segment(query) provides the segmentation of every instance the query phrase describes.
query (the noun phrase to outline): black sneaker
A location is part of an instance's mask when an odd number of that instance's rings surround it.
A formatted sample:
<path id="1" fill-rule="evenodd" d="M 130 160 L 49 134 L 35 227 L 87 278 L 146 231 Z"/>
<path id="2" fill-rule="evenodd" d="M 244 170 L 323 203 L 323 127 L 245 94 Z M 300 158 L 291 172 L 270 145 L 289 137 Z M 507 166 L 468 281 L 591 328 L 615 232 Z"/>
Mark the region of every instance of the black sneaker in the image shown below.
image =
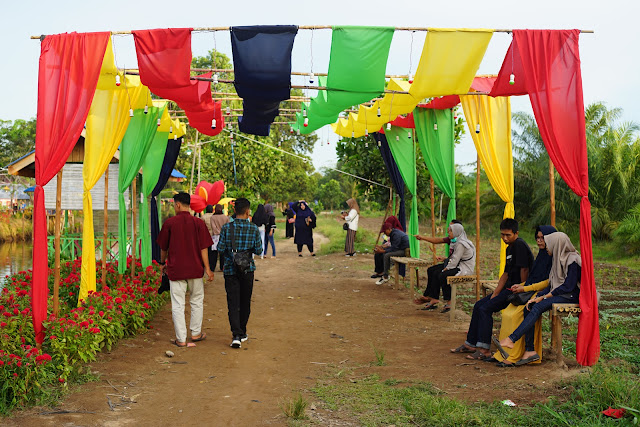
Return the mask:
<path id="1" fill-rule="evenodd" d="M 246 342 L 248 339 L 248 335 L 246 334 L 242 335 L 240 337 L 241 342 Z"/>
<path id="2" fill-rule="evenodd" d="M 240 348 L 241 346 L 241 337 L 239 336 L 234 336 L 231 344 L 229 345 L 233 348 Z"/>

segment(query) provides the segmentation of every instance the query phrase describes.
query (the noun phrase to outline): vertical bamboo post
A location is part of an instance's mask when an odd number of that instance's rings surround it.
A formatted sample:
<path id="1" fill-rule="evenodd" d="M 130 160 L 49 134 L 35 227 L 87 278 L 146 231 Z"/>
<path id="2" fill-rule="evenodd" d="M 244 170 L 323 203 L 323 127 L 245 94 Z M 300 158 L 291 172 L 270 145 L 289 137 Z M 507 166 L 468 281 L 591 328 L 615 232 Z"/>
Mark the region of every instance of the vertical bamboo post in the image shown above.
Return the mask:
<path id="1" fill-rule="evenodd" d="M 59 295 L 60 273 L 60 232 L 61 210 L 62 168 L 57 175 L 56 200 L 56 209 L 54 231 L 54 249 L 55 253 L 54 276 L 53 307 L 53 312 L 54 318 L 57 318 L 59 307 Z"/>
<path id="2" fill-rule="evenodd" d="M 432 176 L 430 178 L 430 190 L 431 212 L 431 231 L 432 237 L 435 237 L 436 232 L 435 225 L 435 216 L 434 183 Z M 432 243 L 433 263 L 435 264 L 437 260 L 436 255 L 435 247 Z"/>
<path id="3" fill-rule="evenodd" d="M 201 165 L 202 147 L 200 146 L 196 147 L 198 148 L 198 184 L 201 180 Z"/>
<path id="4" fill-rule="evenodd" d="M 132 251 L 131 274 L 131 278 L 133 279 L 135 275 L 135 266 L 137 247 L 137 235 L 136 231 L 137 227 L 137 209 L 138 197 L 136 185 L 137 177 L 137 173 L 132 182 L 132 209 L 133 221 L 132 244 Z"/>
<path id="5" fill-rule="evenodd" d="M 101 281 L 103 286 L 107 285 L 106 284 L 106 259 L 107 255 L 108 235 L 108 190 L 109 170 L 108 166 L 105 172 L 104 183 L 104 216 L 103 233 L 102 268 L 102 274 Z"/>
<path id="6" fill-rule="evenodd" d="M 556 224 L 556 218 L 555 195 L 555 184 L 554 169 L 553 162 L 549 158 L 549 174 L 550 196 L 550 223 L 554 228 Z"/>
<path id="7" fill-rule="evenodd" d="M 476 301 L 480 299 L 480 259 L 479 255 L 480 251 L 480 177 L 481 163 L 479 155 L 477 157 L 476 189 L 476 263 L 475 267 L 476 271 Z"/>
<path id="8" fill-rule="evenodd" d="M 194 146 L 192 153 L 193 154 L 192 163 L 191 175 L 189 191 L 190 194 L 193 194 L 193 181 L 195 170 L 196 151 L 198 146 L 199 133 L 197 129 L 196 131 L 196 136 Z"/>

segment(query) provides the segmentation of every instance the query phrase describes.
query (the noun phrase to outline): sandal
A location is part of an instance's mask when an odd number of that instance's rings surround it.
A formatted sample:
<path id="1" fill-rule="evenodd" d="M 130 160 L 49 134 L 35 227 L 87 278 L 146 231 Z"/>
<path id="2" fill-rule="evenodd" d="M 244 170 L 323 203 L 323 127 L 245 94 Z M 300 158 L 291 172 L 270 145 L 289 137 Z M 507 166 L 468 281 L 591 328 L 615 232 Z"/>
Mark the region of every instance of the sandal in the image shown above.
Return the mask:
<path id="1" fill-rule="evenodd" d="M 438 308 L 438 304 L 436 303 L 434 304 L 429 304 L 420 309 L 422 310 L 434 310 Z"/>
<path id="2" fill-rule="evenodd" d="M 496 366 L 500 368 L 513 368 L 517 366 L 516 364 L 512 363 L 505 363 L 503 360 L 502 362 L 496 363 Z"/>
<path id="3" fill-rule="evenodd" d="M 199 337 L 192 337 L 191 341 L 194 342 L 202 341 L 206 339 L 206 333 L 202 332 Z"/>
<path id="4" fill-rule="evenodd" d="M 451 353 L 473 353 L 477 350 L 473 349 L 470 349 L 464 344 L 454 349 L 450 350 Z"/>
<path id="5" fill-rule="evenodd" d="M 509 355 L 509 353 L 503 348 L 498 339 L 495 335 L 492 335 L 491 340 L 492 338 L 492 341 L 496 346 L 501 355 L 504 359 L 508 359 Z"/>
<path id="6" fill-rule="evenodd" d="M 477 349 L 474 353 L 466 356 L 466 359 L 473 360 L 480 360 L 482 361 L 490 357 L 485 355 L 478 350 Z"/>
<path id="7" fill-rule="evenodd" d="M 451 310 L 451 306 L 448 304 L 443 307 L 443 309 L 439 312 L 442 313 L 446 313 L 450 311 Z"/>

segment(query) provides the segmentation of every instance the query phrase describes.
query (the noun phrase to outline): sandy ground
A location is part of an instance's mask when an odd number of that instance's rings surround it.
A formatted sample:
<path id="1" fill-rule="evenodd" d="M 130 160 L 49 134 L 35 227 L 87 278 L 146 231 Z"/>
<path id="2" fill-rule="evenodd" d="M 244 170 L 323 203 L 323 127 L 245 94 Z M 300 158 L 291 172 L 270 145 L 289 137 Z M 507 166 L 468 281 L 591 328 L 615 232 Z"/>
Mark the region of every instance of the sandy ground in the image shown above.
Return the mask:
<path id="1" fill-rule="evenodd" d="M 417 309 L 407 288 L 373 284 L 373 255 L 342 256 L 338 254 L 310 257 L 306 251 L 303 258 L 298 258 L 291 240 L 278 240 L 278 258 L 258 260 L 251 317 L 248 327 L 249 340 L 239 349 L 231 349 L 223 275 L 217 272 L 214 282 L 206 285 L 204 329 L 209 337 L 194 348 L 179 349 L 169 343 L 174 336 L 169 303 L 152 321 L 153 329 L 132 339 L 123 340 L 112 352 L 102 355 L 90 367 L 101 379 L 77 387 L 55 408 L 33 408 L 2 420 L 6 425 L 27 426 L 99 426 L 218 425 L 287 425 L 279 404 L 301 392 L 314 406 L 315 419 L 322 425 L 358 425 L 348 414 L 329 412 L 309 390 L 335 366 L 346 366 L 358 377 L 375 373 L 384 378 L 410 379 L 429 381 L 452 397 L 469 401 L 488 401 L 510 399 L 519 404 L 544 400 L 553 390 L 553 381 L 576 373 L 576 369 L 564 370 L 548 359 L 542 365 L 505 370 L 488 363 L 465 360 L 463 356 L 450 354 L 448 350 L 464 342 L 469 316 L 459 310 L 456 322 L 450 323 L 448 314 Z M 386 366 L 373 366 L 374 348 L 385 351 Z M 176 353 L 172 359 L 165 356 L 167 349 Z M 316 235 L 317 244 L 327 240 Z M 52 411 L 81 412 L 45 414 Z"/>

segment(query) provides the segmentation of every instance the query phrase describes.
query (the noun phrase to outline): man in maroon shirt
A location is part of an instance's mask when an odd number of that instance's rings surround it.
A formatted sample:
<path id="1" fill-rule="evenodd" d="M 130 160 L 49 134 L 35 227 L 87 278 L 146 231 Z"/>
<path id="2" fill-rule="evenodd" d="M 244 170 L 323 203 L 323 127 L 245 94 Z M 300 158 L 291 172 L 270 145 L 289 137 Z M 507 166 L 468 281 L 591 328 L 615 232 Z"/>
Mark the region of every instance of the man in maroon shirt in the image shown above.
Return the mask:
<path id="1" fill-rule="evenodd" d="M 191 319 L 190 324 L 192 341 L 203 341 L 207 335 L 201 331 L 203 315 L 203 305 L 204 295 L 203 274 L 207 274 L 209 280 L 214 280 L 214 273 L 210 270 L 207 250 L 213 243 L 210 235 L 204 222 L 190 214 L 190 195 L 183 192 L 174 195 L 174 206 L 176 215 L 166 220 L 157 238 L 157 242 L 161 249 L 161 268 L 163 273 L 165 269 L 170 281 L 170 289 L 172 305 L 172 315 L 176 336 L 174 344 L 179 347 L 187 347 L 187 334 L 185 316 L 185 295 L 188 287 L 190 290 Z"/>

